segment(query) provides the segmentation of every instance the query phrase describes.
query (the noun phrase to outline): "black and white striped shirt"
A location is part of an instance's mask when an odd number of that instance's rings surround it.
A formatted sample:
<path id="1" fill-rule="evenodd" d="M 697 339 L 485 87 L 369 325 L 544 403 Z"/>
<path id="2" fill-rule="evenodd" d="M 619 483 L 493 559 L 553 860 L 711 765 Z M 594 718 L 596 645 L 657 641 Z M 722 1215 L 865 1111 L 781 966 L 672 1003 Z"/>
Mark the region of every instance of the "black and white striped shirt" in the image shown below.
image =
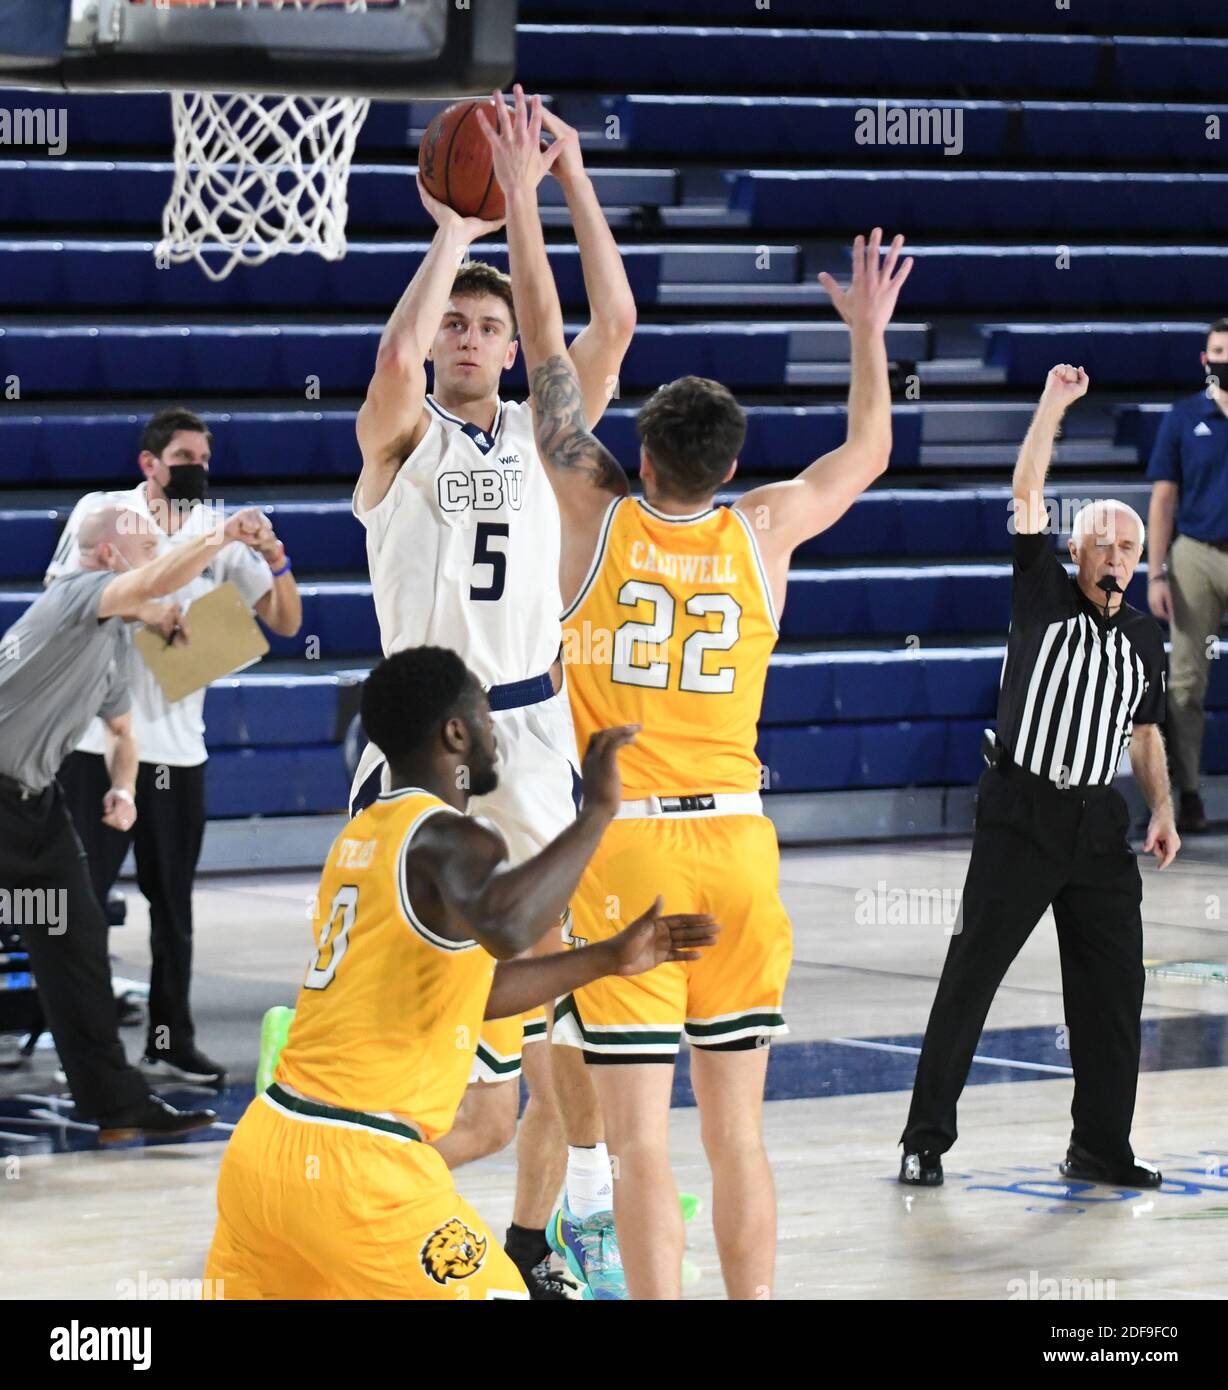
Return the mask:
<path id="1" fill-rule="evenodd" d="M 1107 622 L 1059 561 L 1050 535 L 1016 534 L 1012 622 L 1002 674 L 997 718 L 998 732 L 1016 764 L 1065 788 L 1110 784 L 1136 724 L 1163 723 L 1165 711 L 1166 661 L 1160 628 L 1152 618 L 1123 602 Z"/>

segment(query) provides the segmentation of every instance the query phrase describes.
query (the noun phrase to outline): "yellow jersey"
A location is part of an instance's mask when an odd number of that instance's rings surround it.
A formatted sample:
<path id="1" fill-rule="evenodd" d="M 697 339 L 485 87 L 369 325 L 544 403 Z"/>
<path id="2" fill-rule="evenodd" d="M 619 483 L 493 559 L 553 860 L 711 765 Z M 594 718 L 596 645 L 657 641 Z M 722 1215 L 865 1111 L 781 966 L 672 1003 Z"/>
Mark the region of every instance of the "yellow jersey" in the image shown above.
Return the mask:
<path id="1" fill-rule="evenodd" d="M 639 498 L 625 497 L 610 503 L 589 573 L 563 620 L 568 687 L 580 752 L 597 729 L 629 723 L 643 724 L 635 744 L 622 750 L 619 760 L 625 798 L 760 790 L 760 766 L 755 747 L 768 664 L 779 630 L 767 578 L 750 520 L 732 507 L 714 507 L 690 516 L 666 516 Z"/>
<path id="2" fill-rule="evenodd" d="M 416 916 L 405 894 L 405 859 L 417 831 L 436 814 L 461 814 L 435 795 L 416 787 L 385 793 L 349 823 L 331 849 L 320 880 L 313 925 L 315 952 L 297 999 L 295 1014 L 274 1078 L 308 1097 L 340 1108 L 407 1118 L 428 1142 L 447 1132 L 467 1086 L 496 961 L 475 941 L 450 941 L 431 932 Z"/>

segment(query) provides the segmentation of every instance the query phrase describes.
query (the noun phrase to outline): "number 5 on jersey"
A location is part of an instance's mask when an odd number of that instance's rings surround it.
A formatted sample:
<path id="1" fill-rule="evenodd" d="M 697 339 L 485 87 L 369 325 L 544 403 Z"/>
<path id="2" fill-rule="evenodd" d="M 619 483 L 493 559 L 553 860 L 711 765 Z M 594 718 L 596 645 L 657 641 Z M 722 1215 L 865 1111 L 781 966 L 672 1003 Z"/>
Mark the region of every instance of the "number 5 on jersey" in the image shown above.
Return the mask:
<path id="1" fill-rule="evenodd" d="M 482 586 L 471 584 L 469 594 L 471 600 L 496 601 L 502 597 L 506 580 L 507 555 L 505 550 L 491 549 L 490 543 L 493 538 L 507 539 L 510 533 L 508 524 L 480 522 L 476 526 L 473 565 L 490 565 L 492 573 L 489 584 Z"/>

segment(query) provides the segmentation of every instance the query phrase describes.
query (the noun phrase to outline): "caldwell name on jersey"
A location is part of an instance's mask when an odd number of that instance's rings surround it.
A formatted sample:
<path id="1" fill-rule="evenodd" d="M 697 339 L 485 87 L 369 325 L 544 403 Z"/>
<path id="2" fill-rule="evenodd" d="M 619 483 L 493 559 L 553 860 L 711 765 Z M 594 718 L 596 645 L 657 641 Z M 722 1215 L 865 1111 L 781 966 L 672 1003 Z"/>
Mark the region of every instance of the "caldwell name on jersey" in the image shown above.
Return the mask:
<path id="1" fill-rule="evenodd" d="M 754 750 L 768 664 L 779 630 L 750 520 L 731 507 L 716 507 L 688 516 L 668 516 L 637 497 L 614 500 L 606 514 L 589 574 L 564 618 L 564 654 L 578 744 L 582 748 L 595 730 L 632 721 L 644 725 L 636 740 L 619 755 L 625 798 L 759 790 L 760 766 Z"/>
<path id="2" fill-rule="evenodd" d="M 684 1033 L 693 1047 L 752 1048 L 787 1031 L 781 1007 L 791 958 L 791 928 L 779 896 L 779 851 L 772 822 L 762 814 L 756 737 L 766 675 L 779 627 L 750 521 L 741 512 L 722 506 L 680 518 L 663 514 L 641 499 L 625 497 L 610 504 L 590 571 L 564 621 L 564 650 L 575 723 L 581 744 L 596 728 L 635 722 L 643 725 L 636 741 L 619 752 L 624 805 L 590 860 L 573 903 L 572 939 L 578 943 L 605 940 L 661 895 L 666 912 L 711 912 L 722 924 L 721 940 L 697 962 L 664 964 L 647 977 L 601 979 L 578 990 L 559 1005 L 554 1037 L 582 1048 L 591 1064 L 672 1063 Z"/>

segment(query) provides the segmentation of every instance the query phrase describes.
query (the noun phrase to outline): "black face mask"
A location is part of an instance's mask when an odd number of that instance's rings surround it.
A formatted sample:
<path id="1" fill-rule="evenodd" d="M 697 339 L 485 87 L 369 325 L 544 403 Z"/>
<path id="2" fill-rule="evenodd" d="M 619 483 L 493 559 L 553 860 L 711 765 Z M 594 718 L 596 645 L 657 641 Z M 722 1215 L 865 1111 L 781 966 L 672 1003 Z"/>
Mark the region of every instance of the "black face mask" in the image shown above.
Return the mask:
<path id="1" fill-rule="evenodd" d="M 208 471 L 206 466 L 201 464 L 177 464 L 169 467 L 169 479 L 162 487 L 168 502 L 186 504 L 191 507 L 204 500 L 208 493 Z"/>

